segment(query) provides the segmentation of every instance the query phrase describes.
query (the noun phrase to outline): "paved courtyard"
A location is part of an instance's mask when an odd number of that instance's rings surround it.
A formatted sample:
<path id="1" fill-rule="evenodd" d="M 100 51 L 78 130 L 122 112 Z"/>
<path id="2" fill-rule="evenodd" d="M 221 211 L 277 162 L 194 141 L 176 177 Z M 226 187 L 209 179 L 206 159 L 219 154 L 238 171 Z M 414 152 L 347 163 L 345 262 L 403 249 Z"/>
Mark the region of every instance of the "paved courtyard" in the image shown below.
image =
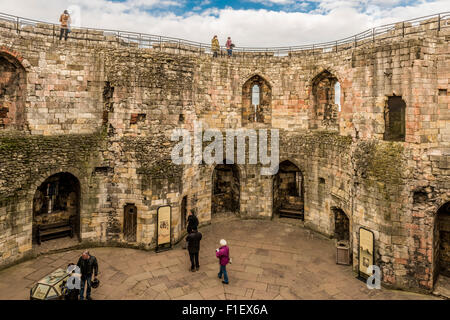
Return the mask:
<path id="1" fill-rule="evenodd" d="M 193 273 L 189 271 L 190 265 L 187 250 L 182 250 L 180 243 L 172 250 L 160 253 L 122 248 L 94 248 L 89 251 L 98 258 L 100 271 L 99 276 L 101 283 L 100 287 L 93 290 L 93 299 L 337 299 L 437 299 L 432 296 L 384 289 L 378 290 L 369 290 L 363 282 L 355 279 L 350 266 L 336 265 L 334 241 L 316 234 L 299 226 L 287 224 L 280 220 L 274 221 L 250 220 L 234 220 L 223 222 L 216 222 L 200 229 L 203 235 L 200 254 L 200 270 Z M 69 262 L 76 262 L 82 250 L 73 250 L 67 252 L 45 255 L 0 271 L 0 299 L 28 299 L 30 287 L 38 280 L 58 267 L 66 267 Z M 229 243 L 233 264 L 228 266 L 230 285 L 225 285 L 217 278 L 218 262 L 215 256 L 215 251 L 221 238 L 225 238 Z"/>

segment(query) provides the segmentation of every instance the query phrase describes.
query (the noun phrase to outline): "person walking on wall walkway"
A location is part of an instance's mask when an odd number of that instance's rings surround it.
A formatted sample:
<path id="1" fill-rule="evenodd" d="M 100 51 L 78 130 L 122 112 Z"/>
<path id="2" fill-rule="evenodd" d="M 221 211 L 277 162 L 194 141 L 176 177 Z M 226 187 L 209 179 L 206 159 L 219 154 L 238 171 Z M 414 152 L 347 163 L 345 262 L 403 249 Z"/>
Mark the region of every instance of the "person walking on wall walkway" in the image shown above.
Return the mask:
<path id="1" fill-rule="evenodd" d="M 226 265 L 230 262 L 229 253 L 229 248 L 227 244 L 226 240 L 222 239 L 221 241 L 220 239 L 220 248 L 216 249 L 216 256 L 219 260 L 220 268 L 218 275 L 218 278 L 221 279 L 223 275 L 223 279 L 222 283 L 227 284 L 229 283 L 228 274 L 227 275 Z"/>
<path id="2" fill-rule="evenodd" d="M 217 59 L 218 53 L 220 50 L 220 46 L 217 35 L 215 35 L 212 40 L 211 42 L 211 46 L 213 53 L 213 57 Z"/>
<path id="3" fill-rule="evenodd" d="M 197 230 L 197 227 L 193 227 L 192 232 L 187 236 L 186 240 L 188 244 L 188 248 L 189 256 L 190 256 L 191 266 L 190 270 L 191 272 L 198 271 L 200 266 L 199 265 L 199 260 L 200 242 L 202 238 L 202 234 Z"/>
<path id="4" fill-rule="evenodd" d="M 234 44 L 232 42 L 231 37 L 228 37 L 226 44 L 226 45 L 228 56 L 229 59 L 232 55 L 232 53 L 234 46 Z"/>
<path id="5" fill-rule="evenodd" d="M 62 40 L 63 34 L 64 36 L 66 41 L 68 37 L 70 22 L 71 24 L 71 19 L 69 14 L 67 10 L 66 9 L 62 15 L 61 15 L 59 20 L 61 24 L 60 35 L 59 40 Z"/>

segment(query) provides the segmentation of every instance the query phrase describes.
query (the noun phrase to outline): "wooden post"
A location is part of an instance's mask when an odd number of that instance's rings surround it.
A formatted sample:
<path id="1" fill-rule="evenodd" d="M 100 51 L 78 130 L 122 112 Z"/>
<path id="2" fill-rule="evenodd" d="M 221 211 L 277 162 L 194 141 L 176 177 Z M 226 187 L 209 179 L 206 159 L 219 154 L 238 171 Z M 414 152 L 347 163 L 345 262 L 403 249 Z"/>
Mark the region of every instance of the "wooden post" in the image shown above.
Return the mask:
<path id="1" fill-rule="evenodd" d="M 438 14 L 438 33 L 440 30 L 440 20 L 441 22 L 440 14 Z"/>

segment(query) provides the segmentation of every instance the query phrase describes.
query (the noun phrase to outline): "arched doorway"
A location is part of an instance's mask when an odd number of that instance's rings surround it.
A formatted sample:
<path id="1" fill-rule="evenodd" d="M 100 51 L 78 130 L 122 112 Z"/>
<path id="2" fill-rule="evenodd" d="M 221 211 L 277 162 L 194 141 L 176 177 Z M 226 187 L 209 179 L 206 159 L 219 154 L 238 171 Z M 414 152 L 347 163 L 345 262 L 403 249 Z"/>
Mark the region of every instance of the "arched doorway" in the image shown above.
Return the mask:
<path id="1" fill-rule="evenodd" d="M 184 196 L 181 203 L 181 210 L 180 208 L 181 215 L 180 219 L 181 219 L 180 223 L 182 231 L 186 229 L 187 227 L 186 222 L 187 224 L 187 196 Z"/>
<path id="2" fill-rule="evenodd" d="M 133 204 L 127 204 L 124 208 L 124 223 L 123 227 L 124 239 L 129 242 L 135 242 L 137 241 L 136 236 L 137 238 L 137 207 Z"/>
<path id="3" fill-rule="evenodd" d="M 439 275 L 450 277 L 450 202 L 446 202 L 438 211 L 435 219 L 434 230 L 434 260 L 433 258 L 434 266 L 434 281 L 436 281 Z"/>
<path id="4" fill-rule="evenodd" d="M 212 177 L 212 204 L 211 213 L 212 215 L 219 214 L 239 214 L 240 210 L 240 176 L 238 167 L 234 164 L 219 164 L 214 169 Z"/>
<path id="5" fill-rule="evenodd" d="M 339 241 L 343 240 L 350 241 L 351 237 L 350 230 L 350 221 L 349 219 L 343 210 L 338 208 L 334 208 L 333 210 L 334 214 L 334 237 Z"/>
<path id="6" fill-rule="evenodd" d="M 78 179 L 70 173 L 65 172 L 51 175 L 36 190 L 33 200 L 33 240 L 43 240 L 68 236 L 76 234 L 79 238 L 80 230 L 80 184 Z M 72 229 L 70 233 L 67 229 L 68 225 Z"/>
<path id="7" fill-rule="evenodd" d="M 297 218 L 304 219 L 304 178 L 302 173 L 298 167 L 290 161 L 287 160 L 280 163 L 278 173 L 274 176 L 273 183 L 273 213 L 285 217 Z"/>

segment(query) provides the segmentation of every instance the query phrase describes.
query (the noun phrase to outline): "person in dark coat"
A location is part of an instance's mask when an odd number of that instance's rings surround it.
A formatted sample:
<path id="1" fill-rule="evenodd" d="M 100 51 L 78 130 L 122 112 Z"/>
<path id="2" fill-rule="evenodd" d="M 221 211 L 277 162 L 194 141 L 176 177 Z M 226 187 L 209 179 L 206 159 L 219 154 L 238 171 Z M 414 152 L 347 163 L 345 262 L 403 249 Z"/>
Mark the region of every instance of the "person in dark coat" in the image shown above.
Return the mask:
<path id="1" fill-rule="evenodd" d="M 98 274 L 98 266 L 97 259 L 89 254 L 89 251 L 84 251 L 82 255 L 79 259 L 77 265 L 80 269 L 81 273 L 80 299 L 80 300 L 84 300 L 84 293 L 85 285 L 87 282 L 86 297 L 87 300 L 92 300 L 91 295 L 91 288 L 92 274 L 96 278 Z"/>
<path id="2" fill-rule="evenodd" d="M 187 230 L 188 234 L 190 234 L 194 228 L 197 229 L 199 224 L 199 220 L 198 219 L 195 215 L 194 210 L 191 210 L 188 217 L 188 221 Z"/>
<path id="3" fill-rule="evenodd" d="M 191 264 L 191 269 L 189 269 L 193 272 L 199 270 L 199 258 L 200 242 L 202 238 L 202 234 L 197 230 L 197 227 L 193 227 L 192 232 L 187 236 L 186 240 L 188 244 L 188 250 L 190 258 Z"/>

